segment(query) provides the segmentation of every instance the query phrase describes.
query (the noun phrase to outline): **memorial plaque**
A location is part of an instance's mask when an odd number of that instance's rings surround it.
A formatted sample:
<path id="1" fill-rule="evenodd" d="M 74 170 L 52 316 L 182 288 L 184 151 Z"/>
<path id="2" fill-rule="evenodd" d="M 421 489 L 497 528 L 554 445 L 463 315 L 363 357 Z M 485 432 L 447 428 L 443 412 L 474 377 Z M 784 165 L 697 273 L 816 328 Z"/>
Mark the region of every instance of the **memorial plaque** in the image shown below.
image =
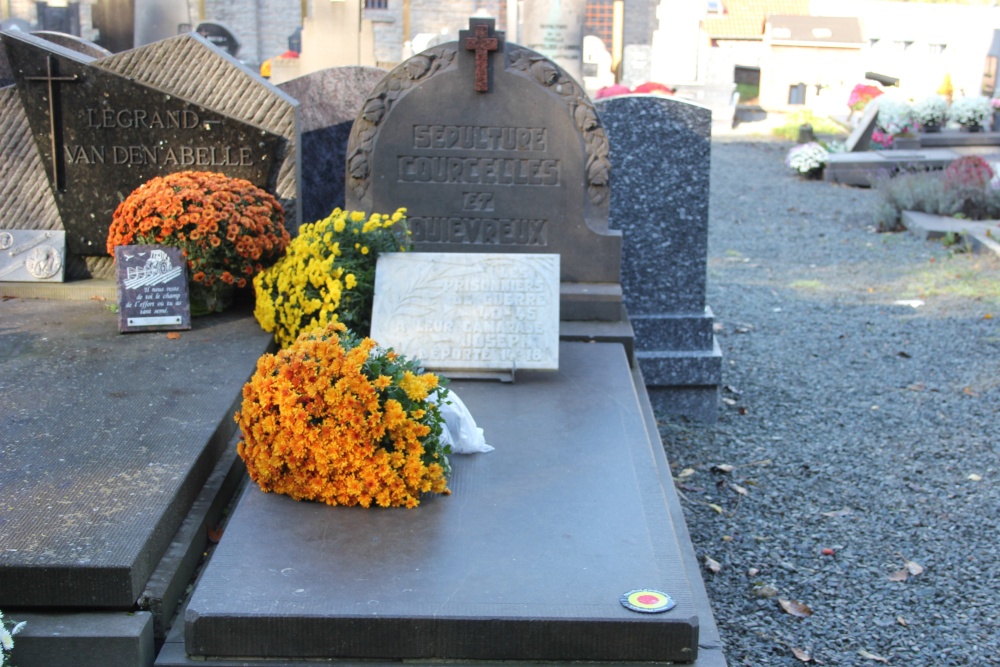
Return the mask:
<path id="1" fill-rule="evenodd" d="M 608 229 L 609 172 L 608 145 L 603 127 L 586 93 L 557 65 L 536 52 L 506 42 L 491 19 L 472 19 L 459 40 L 423 51 L 394 69 L 373 89 L 355 121 L 347 153 L 347 208 L 377 211 L 406 206 L 415 247 L 420 252 L 560 253 L 563 290 L 594 294 L 593 284 L 618 285 L 621 250 L 620 232 Z M 572 319 L 602 319 L 590 311 Z M 620 301 L 609 309 L 616 320 L 620 315 Z M 590 283 L 586 286 L 566 287 L 570 283 Z M 563 317 L 569 316 L 564 300 Z"/>
<path id="2" fill-rule="evenodd" d="M 119 331 L 123 333 L 146 331 L 182 330 L 191 329 L 190 306 L 186 274 L 186 262 L 180 248 L 154 245 L 126 245 L 115 247 L 115 257 L 117 270 Z"/>
<path id="3" fill-rule="evenodd" d="M 558 369 L 559 309 L 559 256 L 549 254 L 407 253 L 390 253 L 380 256 L 377 267 L 371 336 L 382 345 L 419 360 L 426 368 L 438 370 L 507 371 L 525 369 Z"/>
<path id="4" fill-rule="evenodd" d="M 0 281 L 15 282 L 62 282 L 64 277 L 65 257 L 65 233 L 61 231 L 23 230 L 0 230 Z"/>

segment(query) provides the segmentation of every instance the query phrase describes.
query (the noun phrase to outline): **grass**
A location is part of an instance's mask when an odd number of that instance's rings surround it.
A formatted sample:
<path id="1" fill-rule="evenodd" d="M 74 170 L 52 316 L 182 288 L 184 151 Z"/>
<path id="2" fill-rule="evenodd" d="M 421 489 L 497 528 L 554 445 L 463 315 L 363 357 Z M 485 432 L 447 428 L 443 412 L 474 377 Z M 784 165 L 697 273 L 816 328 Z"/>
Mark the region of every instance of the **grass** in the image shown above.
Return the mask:
<path id="1" fill-rule="evenodd" d="M 788 116 L 785 124 L 773 129 L 772 133 L 776 136 L 788 140 L 797 140 L 800 126 L 805 124 L 811 125 L 815 135 L 832 135 L 840 137 L 846 137 L 847 132 L 842 126 L 825 117 L 818 116 L 807 110 L 802 110 Z"/>

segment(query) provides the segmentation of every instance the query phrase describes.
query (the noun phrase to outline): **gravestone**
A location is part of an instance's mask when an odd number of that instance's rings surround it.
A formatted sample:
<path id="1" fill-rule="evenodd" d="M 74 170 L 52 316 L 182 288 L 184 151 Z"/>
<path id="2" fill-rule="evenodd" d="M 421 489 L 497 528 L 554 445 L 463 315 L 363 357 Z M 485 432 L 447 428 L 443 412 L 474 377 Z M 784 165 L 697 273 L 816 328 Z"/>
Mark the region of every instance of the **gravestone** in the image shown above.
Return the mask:
<path id="1" fill-rule="evenodd" d="M 293 231 L 299 224 L 296 102 L 193 33 L 107 57 L 97 59 L 27 34 L 3 33 L 2 40 L 17 86 L 0 89 L 0 105 L 5 121 L 0 129 L 4 155 L 0 167 L 0 187 L 4 188 L 0 217 L 9 228 L 66 229 L 70 277 L 113 277 L 105 246 L 108 226 L 119 202 L 139 185 L 157 175 L 190 169 L 219 171 L 248 180 L 275 193 L 286 210 L 286 223 Z"/>
<path id="2" fill-rule="evenodd" d="M 872 135 L 877 124 L 879 103 L 877 97 L 868 102 L 864 109 L 864 113 L 858 123 L 851 132 L 845 142 L 845 152 L 851 153 L 856 152 L 863 152 L 869 150 L 870 143 Z"/>
<path id="3" fill-rule="evenodd" d="M 657 407 L 667 414 L 680 414 L 710 422 L 717 418 L 717 396 L 721 378 L 721 352 L 713 333 L 713 313 L 705 303 L 706 286 L 712 113 L 709 109 L 679 99 L 637 95 L 600 99 L 596 105 L 608 135 L 612 165 L 611 226 L 623 232 L 622 284 L 624 301 L 635 335 L 635 355 L 647 386 L 658 388 L 650 393 Z"/>
<path id="4" fill-rule="evenodd" d="M 300 205 L 303 221 L 314 221 L 324 218 L 335 208 L 345 208 L 345 158 L 348 141 L 354 121 L 369 93 L 385 74 L 384 70 L 371 67 L 335 67 L 308 74 L 278 84 L 279 89 L 300 103 L 300 154 L 303 167 Z"/>
<path id="5" fill-rule="evenodd" d="M 27 230 L 0 230 L 0 280 L 33 282 L 38 281 L 62 282 L 65 268 L 65 232 L 57 231 Z"/>
<path id="6" fill-rule="evenodd" d="M 577 81 L 583 81 L 583 50 L 584 28 L 586 21 L 586 2 L 582 0 L 527 0 L 523 5 L 523 15 L 521 31 L 521 40 L 526 47 L 541 54 L 555 63 Z"/>
<path id="7" fill-rule="evenodd" d="M 620 233 L 608 228 L 609 165 L 605 132 L 586 93 L 554 63 L 533 51 L 506 42 L 503 33 L 493 31 L 493 19 L 472 19 L 458 41 L 435 47 L 410 58 L 387 75 L 370 94 L 354 124 L 348 148 L 346 195 L 348 208 L 368 211 L 389 211 L 406 206 L 414 245 L 418 251 L 559 253 L 561 257 L 561 319 L 613 321 L 621 320 Z"/>

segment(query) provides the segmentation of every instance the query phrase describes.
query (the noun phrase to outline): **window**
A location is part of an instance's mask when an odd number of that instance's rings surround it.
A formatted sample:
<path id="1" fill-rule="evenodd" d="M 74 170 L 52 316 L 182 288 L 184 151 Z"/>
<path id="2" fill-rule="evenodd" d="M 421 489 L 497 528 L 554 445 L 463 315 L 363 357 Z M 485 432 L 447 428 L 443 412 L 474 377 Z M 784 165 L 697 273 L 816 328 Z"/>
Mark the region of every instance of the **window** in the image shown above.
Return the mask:
<path id="1" fill-rule="evenodd" d="M 932 43 L 928 45 L 929 54 L 937 56 L 943 55 L 947 47 L 947 44 L 936 44 Z"/>
<path id="2" fill-rule="evenodd" d="M 613 0 L 587 0 L 586 7 L 586 15 L 585 34 L 599 37 L 604 43 L 607 49 L 611 50 L 613 35 L 613 25 L 614 5 Z"/>
<path id="3" fill-rule="evenodd" d="M 805 83 L 800 83 L 789 86 L 788 105 L 805 105 L 806 87 Z"/>
<path id="4" fill-rule="evenodd" d="M 364 9 L 388 9 L 388 0 L 364 0 Z"/>

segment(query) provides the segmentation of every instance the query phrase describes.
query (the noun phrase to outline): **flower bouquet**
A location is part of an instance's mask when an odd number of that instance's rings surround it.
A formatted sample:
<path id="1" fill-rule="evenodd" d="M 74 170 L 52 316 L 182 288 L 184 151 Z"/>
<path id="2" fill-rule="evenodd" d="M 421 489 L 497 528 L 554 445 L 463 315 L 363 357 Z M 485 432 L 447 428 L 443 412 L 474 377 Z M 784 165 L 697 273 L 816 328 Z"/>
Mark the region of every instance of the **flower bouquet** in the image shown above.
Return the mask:
<path id="1" fill-rule="evenodd" d="M 992 117 L 993 109 L 988 98 L 981 96 L 969 96 L 955 99 L 951 106 L 949 114 L 950 120 L 957 122 L 965 129 L 969 131 L 979 131 L 985 127 L 988 119 Z"/>
<path id="2" fill-rule="evenodd" d="M 803 144 L 798 145 L 789 150 L 785 160 L 786 166 L 801 175 L 812 178 L 819 178 L 829 158 L 829 153 L 825 147 L 816 141 Z"/>
<path id="3" fill-rule="evenodd" d="M 945 98 L 939 95 L 934 95 L 915 102 L 912 106 L 912 119 L 920 125 L 925 132 L 935 132 L 939 131 L 941 126 L 945 124 L 948 114 L 948 104 Z"/>
<path id="4" fill-rule="evenodd" d="M 367 218 L 361 212 L 348 212 L 337 209 L 326 219 L 302 226 L 298 236 L 289 244 L 285 256 L 254 279 L 256 298 L 255 316 L 265 331 L 274 332 L 277 343 L 283 347 L 289 346 L 303 332 L 339 321 L 354 331 L 365 333 L 369 332 L 376 261 L 381 252 L 404 251 L 411 247 L 404 217 L 405 209 L 400 209 L 390 216 L 374 214 Z"/>
<path id="5" fill-rule="evenodd" d="M 191 315 L 222 311 L 228 306 L 235 289 L 245 287 L 254 276 L 279 257 L 289 241 L 289 235 L 283 224 L 283 208 L 273 196 L 248 181 L 217 173 L 187 171 L 154 178 L 133 191 L 116 209 L 109 231 L 106 250 L 113 256 L 115 245 L 156 244 L 181 248 L 190 271 Z"/>
<path id="6" fill-rule="evenodd" d="M 416 362 L 381 347 L 369 338 L 358 339 L 340 323 L 332 323 L 323 329 L 304 333 L 289 348 L 261 357 L 255 373 L 243 389 L 242 409 L 235 416 L 243 435 L 237 450 L 247 466 L 249 475 L 264 491 L 285 494 L 299 500 L 312 500 L 334 505 L 418 506 L 422 492 L 449 494 L 446 481 L 451 469 L 442 437 L 444 422 L 438 406 L 444 401 L 444 390 L 435 374 L 423 373 Z"/>

